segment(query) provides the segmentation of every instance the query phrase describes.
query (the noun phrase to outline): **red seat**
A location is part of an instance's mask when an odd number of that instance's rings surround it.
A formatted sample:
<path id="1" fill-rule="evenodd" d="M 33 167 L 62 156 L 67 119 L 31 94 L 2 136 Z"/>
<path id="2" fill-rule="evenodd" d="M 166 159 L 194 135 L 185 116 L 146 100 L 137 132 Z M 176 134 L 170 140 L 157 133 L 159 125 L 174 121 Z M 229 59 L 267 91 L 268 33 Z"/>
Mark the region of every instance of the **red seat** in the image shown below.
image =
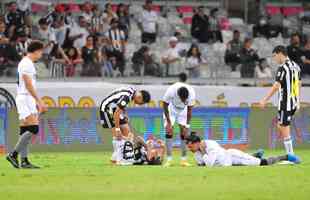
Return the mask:
<path id="1" fill-rule="evenodd" d="M 267 5 L 266 8 L 267 13 L 270 15 L 274 15 L 280 13 L 281 13 L 281 11 L 280 7 L 273 6 L 271 5 Z"/>
<path id="2" fill-rule="evenodd" d="M 305 10 L 301 7 L 287 7 L 283 8 L 283 14 L 286 16 L 296 15 L 304 11 Z"/>
<path id="3" fill-rule="evenodd" d="M 183 14 L 184 13 L 193 13 L 193 7 L 191 6 L 181 6 L 177 8 L 177 10 L 178 12 Z"/>
<path id="4" fill-rule="evenodd" d="M 183 23 L 186 24 L 192 24 L 192 17 L 184 17 L 183 19 Z"/>
<path id="5" fill-rule="evenodd" d="M 161 6 L 159 5 L 152 5 L 152 10 L 156 12 L 160 12 L 161 10 Z"/>
<path id="6" fill-rule="evenodd" d="M 80 6 L 78 4 L 70 3 L 69 5 L 68 3 L 68 8 L 69 12 L 76 13 L 81 11 Z"/>

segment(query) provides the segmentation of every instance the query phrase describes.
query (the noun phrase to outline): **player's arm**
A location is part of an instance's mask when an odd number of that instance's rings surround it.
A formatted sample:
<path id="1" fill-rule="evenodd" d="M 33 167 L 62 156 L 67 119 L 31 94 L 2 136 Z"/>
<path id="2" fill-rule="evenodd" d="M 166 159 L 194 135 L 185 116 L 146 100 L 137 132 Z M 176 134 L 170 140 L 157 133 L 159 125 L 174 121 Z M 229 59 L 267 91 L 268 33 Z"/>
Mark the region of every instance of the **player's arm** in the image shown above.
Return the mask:
<path id="1" fill-rule="evenodd" d="M 36 91 L 33 86 L 31 77 L 29 75 L 25 74 L 23 74 L 22 77 L 24 81 L 26 89 L 27 89 L 30 94 L 35 100 L 38 106 L 38 110 L 41 114 L 41 112 L 46 112 L 47 110 L 46 106 L 45 105 L 39 97 Z"/>
<path id="2" fill-rule="evenodd" d="M 192 110 L 193 106 L 188 106 L 187 113 L 187 125 L 189 126 L 191 121 L 192 115 Z"/>
<path id="3" fill-rule="evenodd" d="M 266 104 L 274 94 L 278 91 L 281 86 L 282 85 L 278 82 L 275 82 L 272 87 L 269 91 L 268 93 L 263 99 L 260 103 L 262 107 L 265 107 Z"/>
<path id="4" fill-rule="evenodd" d="M 216 164 L 215 163 L 217 156 L 217 154 L 215 150 L 208 152 L 208 154 L 204 154 L 203 157 L 204 162 L 206 166 L 211 167 L 212 167 Z"/>
<path id="5" fill-rule="evenodd" d="M 281 66 L 277 71 L 276 75 L 276 79 L 275 82 L 272 87 L 267 94 L 260 102 L 260 107 L 264 108 L 267 103 L 274 94 L 278 91 L 281 86 L 281 82 L 284 81 L 285 73 L 286 73 L 284 69 Z"/>
<path id="6" fill-rule="evenodd" d="M 165 115 L 167 122 L 167 123 L 171 124 L 171 123 L 169 112 L 169 108 L 168 110 L 169 103 L 165 102 L 163 102 L 164 115 Z"/>

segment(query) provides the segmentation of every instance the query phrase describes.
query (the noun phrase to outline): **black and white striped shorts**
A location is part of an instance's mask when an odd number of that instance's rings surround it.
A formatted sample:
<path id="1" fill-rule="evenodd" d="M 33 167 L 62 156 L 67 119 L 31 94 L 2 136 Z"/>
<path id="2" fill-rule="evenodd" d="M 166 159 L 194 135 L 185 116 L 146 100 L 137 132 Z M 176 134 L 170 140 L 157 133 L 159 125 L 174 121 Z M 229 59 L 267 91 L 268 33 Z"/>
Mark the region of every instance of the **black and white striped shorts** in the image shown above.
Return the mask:
<path id="1" fill-rule="evenodd" d="M 100 122 L 103 128 L 113 128 L 115 127 L 114 118 L 113 120 L 113 115 L 108 112 L 100 111 Z M 122 118 L 122 116 L 120 120 L 120 125 L 126 124 L 128 123 L 128 119 L 126 117 Z"/>

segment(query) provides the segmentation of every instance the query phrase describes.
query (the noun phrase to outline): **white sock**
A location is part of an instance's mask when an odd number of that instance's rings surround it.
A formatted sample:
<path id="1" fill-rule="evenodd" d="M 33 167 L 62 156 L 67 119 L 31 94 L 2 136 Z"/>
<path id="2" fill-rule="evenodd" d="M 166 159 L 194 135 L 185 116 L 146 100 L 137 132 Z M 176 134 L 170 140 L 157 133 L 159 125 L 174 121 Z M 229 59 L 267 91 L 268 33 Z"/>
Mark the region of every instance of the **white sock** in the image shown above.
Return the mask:
<path id="1" fill-rule="evenodd" d="M 113 152 L 115 152 L 117 149 L 117 140 L 113 138 L 112 141 Z"/>
<path id="2" fill-rule="evenodd" d="M 181 161 L 186 161 L 187 159 L 187 157 L 182 156 L 181 159 Z"/>
<path id="3" fill-rule="evenodd" d="M 286 150 L 286 153 L 289 154 L 294 154 L 293 150 L 293 146 L 292 141 L 290 136 L 285 138 L 284 139 L 284 146 Z"/>
<path id="4" fill-rule="evenodd" d="M 172 156 L 167 156 L 167 161 L 171 161 L 172 160 Z"/>

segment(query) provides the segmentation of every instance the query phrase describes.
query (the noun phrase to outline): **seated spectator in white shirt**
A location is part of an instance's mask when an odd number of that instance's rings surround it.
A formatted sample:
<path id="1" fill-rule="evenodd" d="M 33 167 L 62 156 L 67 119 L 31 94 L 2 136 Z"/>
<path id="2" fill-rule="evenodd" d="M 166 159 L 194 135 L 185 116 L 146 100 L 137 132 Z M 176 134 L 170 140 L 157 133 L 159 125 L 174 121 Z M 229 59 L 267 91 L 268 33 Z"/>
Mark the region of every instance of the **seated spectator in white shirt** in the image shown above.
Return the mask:
<path id="1" fill-rule="evenodd" d="M 201 73 L 201 65 L 207 62 L 201 57 L 201 53 L 198 46 L 196 44 L 192 44 L 192 45 L 187 54 L 186 65 L 187 63 L 186 69 L 188 72 L 190 78 L 196 78 L 200 77 Z"/>
<path id="2" fill-rule="evenodd" d="M 103 15 L 103 19 L 104 17 L 107 21 L 106 20 L 107 24 L 111 24 L 112 19 L 116 19 L 118 18 L 115 12 L 113 11 L 112 6 L 110 3 L 106 3 L 105 5 L 105 9 Z"/>
<path id="3" fill-rule="evenodd" d="M 162 56 L 162 62 L 164 65 L 165 63 L 167 67 L 166 70 L 166 76 L 174 76 L 179 74 L 182 70 L 182 68 L 180 71 L 180 64 L 181 58 L 179 54 L 179 50 L 177 47 L 178 39 L 175 37 L 171 37 L 169 40 L 169 48 Z"/>
<path id="4" fill-rule="evenodd" d="M 75 24 L 70 30 L 69 36 L 70 40 L 74 41 L 73 44 L 73 46 L 79 49 L 80 49 L 85 46 L 86 42 L 86 38 L 89 36 L 89 32 L 87 28 L 87 23 L 84 17 L 82 16 L 80 16 L 78 20 L 78 24 Z"/>
<path id="5" fill-rule="evenodd" d="M 152 1 L 150 0 L 146 0 L 146 2 L 144 6 L 144 10 L 139 20 L 139 27 L 142 33 L 141 38 L 142 43 L 155 43 L 156 41 L 157 34 L 158 30 L 158 17 L 156 13 L 157 12 L 152 11 Z"/>
<path id="6" fill-rule="evenodd" d="M 43 18 L 39 20 L 39 25 L 38 29 L 33 35 L 34 38 L 43 42 L 46 48 L 44 50 L 44 54 L 49 54 L 53 46 L 56 42 L 56 39 L 54 29 L 49 26 L 47 21 L 45 21 L 47 20 Z"/>
<path id="7" fill-rule="evenodd" d="M 90 25 L 91 24 L 91 20 L 93 16 L 93 10 L 92 6 L 90 2 L 85 2 L 83 6 L 83 11 L 82 15 L 85 19 L 88 24 Z"/>
<path id="8" fill-rule="evenodd" d="M 263 58 L 259 60 L 259 64 L 260 65 L 256 66 L 255 71 L 257 79 L 258 78 L 270 78 L 274 77 L 272 75 L 271 67 L 268 64 L 266 59 L 264 58 Z"/>

